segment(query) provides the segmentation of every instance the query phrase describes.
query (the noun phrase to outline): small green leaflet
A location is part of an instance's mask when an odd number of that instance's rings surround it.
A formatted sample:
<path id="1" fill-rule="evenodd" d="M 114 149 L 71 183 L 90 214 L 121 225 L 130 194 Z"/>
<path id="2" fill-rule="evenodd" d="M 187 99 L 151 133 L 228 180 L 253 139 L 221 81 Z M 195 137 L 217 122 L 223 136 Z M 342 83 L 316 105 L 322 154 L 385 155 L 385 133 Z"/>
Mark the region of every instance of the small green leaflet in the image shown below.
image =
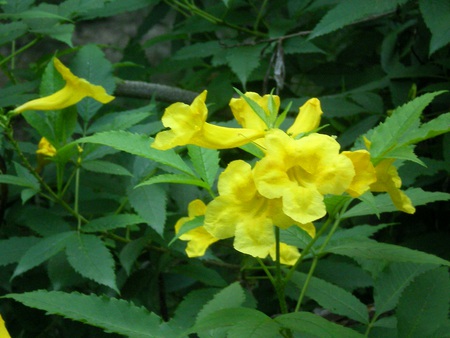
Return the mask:
<path id="1" fill-rule="evenodd" d="M 95 219 L 90 221 L 86 224 L 82 228 L 84 232 L 92 232 L 114 230 L 112 229 L 123 228 L 132 225 L 140 224 L 145 222 L 140 216 L 133 214 L 120 214 L 116 215 L 110 215 Z"/>
<path id="2" fill-rule="evenodd" d="M 219 153 L 217 150 L 200 147 L 193 145 L 188 145 L 188 153 L 191 159 L 193 165 L 197 173 L 203 181 L 207 183 L 209 188 L 211 189 L 217 176 L 217 173 L 219 169 Z"/>
<path id="3" fill-rule="evenodd" d="M 163 174 L 156 176 L 152 177 L 138 184 L 135 188 L 158 183 L 169 183 L 182 184 L 195 185 L 206 189 L 210 189 L 209 184 L 202 180 L 194 177 L 182 174 Z"/>
<path id="4" fill-rule="evenodd" d="M 110 162 L 101 160 L 93 160 L 89 161 L 82 161 L 81 166 L 85 169 L 89 171 L 100 173 L 115 175 L 128 176 L 132 176 L 132 174 L 127 169 L 122 166 L 115 163 Z"/>

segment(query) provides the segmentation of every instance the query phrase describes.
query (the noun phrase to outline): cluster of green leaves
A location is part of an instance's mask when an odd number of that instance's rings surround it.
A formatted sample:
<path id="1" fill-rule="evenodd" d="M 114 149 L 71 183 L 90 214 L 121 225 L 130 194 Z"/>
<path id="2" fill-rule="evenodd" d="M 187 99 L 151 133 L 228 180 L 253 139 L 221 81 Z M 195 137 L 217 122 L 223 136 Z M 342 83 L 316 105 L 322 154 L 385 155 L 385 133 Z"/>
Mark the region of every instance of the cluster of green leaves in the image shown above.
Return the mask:
<path id="1" fill-rule="evenodd" d="M 114 93 L 118 79 L 152 82 L 164 75 L 175 86 L 198 92 L 207 88 L 211 119 L 228 124 L 230 112 L 225 108 L 236 87 L 263 93 L 275 86 L 288 112 L 287 122 L 293 118 L 299 105 L 312 96 L 319 97 L 324 111 L 325 133 L 336 134 L 343 148 L 361 148 L 363 133 L 373 142 L 372 155 L 377 161 L 391 157 L 402 163 L 400 170 L 406 192 L 418 209 L 417 216 L 400 216 L 386 194 L 366 195 L 338 215 L 343 199 L 327 198 L 327 208 L 342 224 L 328 242 L 325 232 L 313 241 L 299 228 L 281 231 L 282 241 L 306 251 L 297 270 L 282 270 L 291 277 L 285 288 L 289 313 L 280 314 L 275 292 L 254 259 L 235 252 L 228 241 L 218 244 L 201 259 L 188 259 L 184 252 L 185 243 L 173 239 L 201 224 L 201 217 L 186 225 L 176 237 L 172 225 L 185 214 L 188 203 L 198 197 L 206 201 L 215 190 L 218 175 L 227 162 L 243 154 L 235 151 L 220 152 L 193 147 L 162 152 L 151 148 L 152 135 L 162 128 L 159 119 L 165 104 L 151 100 L 139 100 L 122 97 L 104 107 L 89 98 L 63 111 L 27 112 L 12 122 L 15 134 L 5 125 L 0 149 L 2 194 L 0 236 L 0 311 L 12 336 L 35 337 L 109 337 L 115 334 L 133 337 L 183 337 L 193 333 L 203 337 L 274 337 L 285 336 L 340 337 L 447 337 L 450 326 L 447 316 L 450 296 L 448 234 L 445 204 L 450 195 L 443 191 L 450 163 L 449 138 L 448 94 L 441 91 L 449 87 L 450 36 L 448 26 L 450 9 L 447 0 L 367 0 L 199 1 L 171 0 L 91 1 L 69 0 L 53 3 L 30 0 L 1 1 L 0 64 L 6 83 L 0 90 L 0 107 L 5 110 L 36 97 L 56 92 L 64 83 L 50 61 L 55 52 L 65 60 L 73 73 Z M 118 64 L 112 64 L 98 45 L 72 46 L 74 29 L 85 21 L 111 17 L 138 9 L 146 14 Z M 36 172 L 36 143 L 44 136 L 57 148 L 57 155 L 40 172 Z M 146 51 L 169 46 L 169 55 L 151 64 L 145 55 Z M 53 41 L 52 49 L 23 66 L 22 57 Z M 146 32 L 169 21 L 170 29 L 154 38 Z M 294 311 L 302 289 L 301 311 Z M 332 320 L 325 320 L 327 311 L 336 317 Z M 35 308 L 59 316 L 45 316 Z"/>

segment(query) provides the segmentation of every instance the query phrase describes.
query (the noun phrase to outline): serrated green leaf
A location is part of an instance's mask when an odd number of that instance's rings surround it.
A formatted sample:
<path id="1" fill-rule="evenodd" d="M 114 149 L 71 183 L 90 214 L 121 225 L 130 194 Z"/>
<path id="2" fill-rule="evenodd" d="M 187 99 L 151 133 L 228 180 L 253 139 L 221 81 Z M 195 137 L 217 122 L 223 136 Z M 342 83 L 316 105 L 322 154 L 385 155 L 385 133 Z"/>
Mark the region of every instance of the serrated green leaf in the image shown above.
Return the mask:
<path id="1" fill-rule="evenodd" d="M 297 226 L 292 226 L 286 229 L 282 229 L 280 232 L 280 241 L 283 243 L 297 247 L 301 249 L 303 249 L 310 243 L 312 239 L 310 235 L 303 229 Z"/>
<path id="2" fill-rule="evenodd" d="M 408 137 L 409 139 L 408 143 L 417 143 L 430 138 L 446 133 L 450 131 L 450 113 L 445 113 L 430 121 L 421 125 L 418 129 L 412 130 Z"/>
<path id="3" fill-rule="evenodd" d="M 330 243 L 337 242 L 342 240 L 359 238 L 363 239 L 367 239 L 373 235 L 377 232 L 389 226 L 393 226 L 392 222 L 387 224 L 380 224 L 376 226 L 370 225 L 363 225 L 355 226 L 349 229 L 340 229 L 336 231 L 330 241 Z M 315 246 L 320 247 L 324 241 L 326 237 L 321 237 L 316 241 Z"/>
<path id="4" fill-rule="evenodd" d="M 331 311 L 331 313 L 345 316 L 364 324 L 367 324 L 369 319 L 368 314 L 367 307 L 353 295 L 349 292 L 337 286 L 316 277 L 311 277 L 305 295 L 310 298 L 314 299 L 319 305 Z M 307 279 L 307 274 L 295 272 L 292 277 L 292 282 L 300 289 L 302 289 Z"/>
<path id="5" fill-rule="evenodd" d="M 75 235 L 75 231 L 69 231 L 50 236 L 42 239 L 28 249 L 25 253 L 21 258 L 13 274 L 12 278 L 24 273 L 29 270 L 39 265 L 47 260 L 65 248 L 68 241 Z"/>
<path id="6" fill-rule="evenodd" d="M 264 43 L 251 46 L 241 46 L 227 49 L 226 58 L 227 62 L 231 69 L 240 80 L 245 89 L 247 80 L 252 72 L 259 66 L 260 62 L 260 55 L 264 47 Z"/>
<path id="7" fill-rule="evenodd" d="M 194 176 L 192 171 L 175 151 L 171 150 L 163 151 L 151 148 L 151 143 L 153 142 L 153 138 L 144 135 L 123 131 L 111 131 L 99 133 L 77 140 L 77 143 L 90 143 L 106 145 L 118 150 L 124 151 L 128 153 L 150 159 L 163 164 L 192 176 Z"/>
<path id="8" fill-rule="evenodd" d="M 378 316 L 385 312 L 389 311 L 395 308 L 404 289 L 419 275 L 435 267 L 434 265 L 407 263 L 391 263 L 382 273 L 377 276 L 374 283 L 374 298 L 376 314 Z"/>
<path id="9" fill-rule="evenodd" d="M 326 250 L 328 252 L 353 258 L 362 258 L 376 260 L 383 260 L 389 262 L 410 262 L 420 264 L 430 264 L 450 266 L 450 262 L 441 258 L 430 254 L 400 246 L 385 243 L 381 243 L 370 240 L 349 240 L 338 243 L 330 243 Z"/>
<path id="10" fill-rule="evenodd" d="M 194 44 L 186 46 L 180 49 L 174 54 L 173 59 L 177 60 L 181 60 L 193 58 L 202 58 L 211 56 L 221 51 L 223 48 L 218 41 L 208 41 L 206 42 L 194 43 Z"/>
<path id="11" fill-rule="evenodd" d="M 371 143 L 370 152 L 375 163 L 383 158 L 390 156 L 390 152 L 403 145 L 410 143 L 409 133 L 419 127 L 420 123 L 420 116 L 425 107 L 428 106 L 435 97 L 443 93 L 443 91 L 438 92 L 427 93 L 411 101 L 396 109 L 391 116 L 386 119 L 385 122 L 373 129 L 373 133 L 370 139 Z"/>
<path id="12" fill-rule="evenodd" d="M 0 45 L 2 45 L 12 41 L 18 38 L 23 35 L 27 32 L 27 26 L 25 23 L 18 21 L 14 22 L 8 23 L 2 23 L 0 26 Z"/>
<path id="13" fill-rule="evenodd" d="M 119 292 L 116 284 L 114 268 L 114 260 L 111 253 L 106 247 L 103 241 L 95 235 L 81 234 L 78 233 L 74 236 L 70 237 L 66 244 L 66 253 L 69 262 L 74 269 L 83 276 L 100 284 L 105 285 L 118 292 Z"/>
<path id="14" fill-rule="evenodd" d="M 20 259 L 26 252 L 28 249 L 38 243 L 40 239 L 36 237 L 10 237 L 12 238 L 4 239 L 0 240 L 0 252 L 2 253 L 0 256 L 0 266 L 3 266 L 14 263 L 17 263 Z"/>
<path id="15" fill-rule="evenodd" d="M 84 20 L 88 20 L 96 18 L 100 18 L 109 17 L 119 14 L 140 9 L 146 7 L 148 7 L 157 2 L 157 0 L 129 0 L 125 2 L 123 1 L 105 1 L 105 5 L 101 8 L 91 9 L 80 16 Z"/>
<path id="16" fill-rule="evenodd" d="M 54 39 L 62 42 L 66 44 L 70 47 L 73 47 L 72 38 L 75 29 L 75 25 L 71 23 L 67 23 L 63 24 L 58 24 L 51 27 L 46 28 L 42 28 L 33 30 L 34 34 L 35 33 L 46 35 Z"/>
<path id="17" fill-rule="evenodd" d="M 329 33 L 346 26 L 373 16 L 380 15 L 394 11 L 399 6 L 407 2 L 409 0 L 378 0 L 375 2 L 371 0 L 345 0 L 343 1 L 339 1 L 335 7 L 329 11 L 327 13 L 315 27 L 309 37 L 311 39 Z"/>
<path id="18" fill-rule="evenodd" d="M 94 294 L 88 295 L 77 293 L 68 293 L 57 291 L 50 291 L 41 290 L 20 294 L 10 294 L 3 297 L 13 299 L 27 306 L 45 311 L 50 314 L 54 314 L 102 328 L 107 332 L 119 334 L 135 338 L 143 338 L 166 337 L 169 332 L 163 332 L 160 328 L 161 320 L 156 314 L 148 312 L 145 308 L 136 306 L 131 303 L 121 299 L 109 298 L 105 296 L 98 296 Z"/>
<path id="19" fill-rule="evenodd" d="M 150 242 L 149 238 L 144 236 L 137 239 L 126 244 L 121 251 L 119 257 L 121 263 L 128 275 L 130 275 L 133 266 L 136 260 L 142 252 L 146 245 Z"/>
<path id="20" fill-rule="evenodd" d="M 90 221 L 86 224 L 82 228 L 84 232 L 89 232 L 106 231 L 138 224 L 146 222 L 140 216 L 133 214 L 119 214 L 117 215 L 110 215 L 95 219 Z"/>
<path id="21" fill-rule="evenodd" d="M 190 176 L 182 174 L 163 174 L 161 175 L 154 176 L 138 184 L 135 188 L 143 186 L 155 184 L 160 183 L 169 183 L 180 184 L 195 185 L 207 189 L 211 187 L 205 182 L 197 178 Z"/>
<path id="22" fill-rule="evenodd" d="M 215 180 L 219 169 L 219 152 L 214 149 L 208 149 L 192 145 L 188 145 L 188 152 L 193 165 L 196 171 L 201 178 L 208 184 L 210 189 L 213 185 Z"/>
<path id="23" fill-rule="evenodd" d="M 347 211 L 340 217 L 344 218 L 349 218 L 359 216 L 369 215 L 387 212 L 392 212 L 397 211 L 388 194 L 379 194 L 372 199 L 376 207 L 375 209 L 373 204 L 363 201 Z M 428 192 L 418 188 L 411 188 L 403 192 L 411 199 L 413 206 L 418 206 L 423 205 L 437 201 L 445 201 L 450 200 L 450 194 L 442 192 Z"/>
<path id="24" fill-rule="evenodd" d="M 171 269 L 171 272 L 189 277 L 195 280 L 198 280 L 206 285 L 218 287 L 225 287 L 228 283 L 214 270 L 206 267 L 202 265 L 196 264 L 188 264 L 176 266 Z"/>
<path id="25" fill-rule="evenodd" d="M 445 0 L 436 0 L 432 1 L 428 0 L 419 0 L 419 7 L 425 22 L 432 34 L 429 50 L 429 56 L 439 49 L 450 43 L 450 28 L 448 23 L 450 22 L 450 3 Z"/>
<path id="26" fill-rule="evenodd" d="M 82 47 L 78 52 L 72 61 L 70 69 L 76 75 L 88 81 L 93 84 L 103 86 L 108 93 L 113 93 L 116 86 L 114 77 L 112 73 L 113 68 L 111 63 L 106 59 L 101 49 L 97 45 L 90 44 Z M 85 122 L 89 121 L 101 107 L 102 103 L 98 102 L 92 98 L 88 97 L 77 104 L 77 108 L 80 115 Z"/>
<path id="27" fill-rule="evenodd" d="M 407 337 L 416 338 L 428 337 L 443 324 L 447 321 L 450 296 L 450 282 L 448 269 L 442 267 L 424 274 L 418 277 L 406 288 L 401 297 L 396 311 L 398 323 L 397 325 L 399 337 Z"/>
<path id="28" fill-rule="evenodd" d="M 325 51 L 318 47 L 310 41 L 304 38 L 300 37 L 298 37 L 294 38 L 288 39 L 283 42 L 283 50 L 285 55 L 293 54 L 297 54 L 318 53 L 325 54 Z"/>
<path id="29" fill-rule="evenodd" d="M 83 161 L 80 165 L 85 169 L 89 171 L 100 173 L 115 175 L 129 176 L 133 176 L 132 175 L 127 169 L 122 166 L 115 163 L 110 162 L 101 160 L 93 160 L 89 161 Z"/>
<path id="30" fill-rule="evenodd" d="M 59 214 L 50 209 L 34 206 L 23 206 L 21 214 L 17 220 L 18 224 L 25 226 L 32 230 L 41 236 L 46 237 L 69 231 L 71 230 L 69 223 Z"/>
<path id="31" fill-rule="evenodd" d="M 188 331 L 190 333 L 212 331 L 219 329 L 224 329 L 227 333 L 227 337 L 237 338 L 244 337 L 268 337 L 279 337 L 279 327 L 270 317 L 259 311 L 252 309 L 240 307 L 232 307 L 230 308 L 224 308 L 208 314 L 199 320 L 193 328 Z M 259 336 L 252 335 L 257 332 Z M 251 332 L 253 328 L 256 332 Z"/>
<path id="32" fill-rule="evenodd" d="M 28 180 L 22 177 L 4 174 L 0 174 L 0 183 L 7 184 L 15 185 L 34 189 L 36 188 L 36 186 Z"/>
<path id="33" fill-rule="evenodd" d="M 155 185 L 149 185 L 130 190 L 128 196 L 130 204 L 135 210 L 139 216 L 147 222 L 149 226 L 155 230 L 159 234 L 163 236 L 165 220 L 166 220 L 166 203 L 167 203 L 165 190 L 161 186 Z"/>

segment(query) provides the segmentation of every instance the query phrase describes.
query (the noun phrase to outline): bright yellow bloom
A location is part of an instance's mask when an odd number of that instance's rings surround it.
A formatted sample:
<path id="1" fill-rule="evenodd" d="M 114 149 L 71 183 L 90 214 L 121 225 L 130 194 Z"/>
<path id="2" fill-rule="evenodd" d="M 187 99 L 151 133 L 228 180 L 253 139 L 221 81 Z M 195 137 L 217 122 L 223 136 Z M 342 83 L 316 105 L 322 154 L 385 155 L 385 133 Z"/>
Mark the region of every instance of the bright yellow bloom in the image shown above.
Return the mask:
<path id="1" fill-rule="evenodd" d="M 406 213 L 412 214 L 415 213 L 415 209 L 410 199 L 404 192 L 400 190 L 401 184 L 401 179 L 398 174 L 397 170 L 393 163 L 396 159 L 383 159 L 375 168 L 377 181 L 370 186 L 370 190 L 376 192 L 387 192 L 394 204 L 397 209 Z"/>
<path id="2" fill-rule="evenodd" d="M 293 124 L 286 132 L 294 138 L 300 134 L 303 133 L 309 132 L 319 127 L 322 113 L 320 102 L 317 98 L 313 98 L 309 100 L 303 105 L 299 109 L 299 113 L 296 118 Z"/>
<path id="3" fill-rule="evenodd" d="M 186 252 L 189 257 L 196 257 L 203 256 L 208 247 L 213 243 L 219 240 L 206 231 L 204 227 L 200 226 L 189 231 L 181 235 L 179 238 L 184 241 L 188 241 Z M 187 222 L 194 219 L 197 216 L 201 216 L 205 214 L 206 206 L 201 200 L 197 199 L 189 203 L 188 209 L 188 217 L 184 217 L 179 219 L 175 225 L 175 232 L 178 233 L 182 226 Z"/>
<path id="4" fill-rule="evenodd" d="M 281 264 L 290 265 L 294 265 L 300 257 L 300 254 L 297 248 L 293 246 L 288 245 L 284 243 L 280 243 L 280 262 Z M 276 258 L 276 249 L 275 244 L 270 251 L 269 252 L 269 253 L 271 257 L 275 262 Z"/>
<path id="5" fill-rule="evenodd" d="M 265 157 L 255 164 L 254 179 L 259 193 L 269 199 L 282 198 L 282 209 L 285 214 L 300 223 L 307 223 L 312 222 L 326 215 L 326 210 L 322 195 L 329 194 L 340 195 L 348 189 L 355 175 L 355 171 L 352 161 L 347 157 L 339 153 L 340 146 L 335 139 L 329 136 L 313 133 L 299 139 L 295 140 L 282 131 L 274 129 L 267 134 L 265 142 L 267 148 Z"/>
<path id="6" fill-rule="evenodd" d="M 11 338 L 6 328 L 5 323 L 1 315 L 0 316 L 0 338 Z"/>
<path id="7" fill-rule="evenodd" d="M 56 150 L 54 146 L 44 137 L 42 137 L 38 145 L 38 149 L 36 152 L 36 154 L 45 156 L 50 157 L 51 157 L 55 156 L 57 151 Z"/>
<path id="8" fill-rule="evenodd" d="M 66 82 L 65 86 L 60 90 L 48 96 L 30 101 L 16 108 L 14 112 L 18 114 L 28 110 L 58 110 L 68 107 L 77 103 L 86 97 L 91 97 L 100 102 L 105 104 L 114 99 L 114 96 L 108 95 L 102 86 L 94 85 L 83 79 L 76 76 L 56 58 L 53 58 L 54 64 L 56 69 L 61 75 Z"/>
<path id="9" fill-rule="evenodd" d="M 216 149 L 224 149 L 238 147 L 248 143 L 263 136 L 265 131 L 242 128 L 229 128 L 213 125 L 206 122 L 207 114 L 208 111 L 205 103 L 207 92 L 206 90 L 196 97 L 191 105 L 189 105 L 179 102 L 171 105 L 166 109 L 161 121 L 165 127 L 171 128 L 170 130 L 159 132 L 156 136 L 155 140 L 152 145 L 153 148 L 164 150 L 170 149 L 176 146 L 191 144 L 207 148 Z"/>
<path id="10" fill-rule="evenodd" d="M 236 120 L 242 127 L 257 130 L 264 131 L 268 129 L 268 127 L 263 120 L 259 117 L 245 100 L 245 99 L 241 97 L 239 98 L 231 98 L 229 105 Z M 260 106 L 264 111 L 267 117 L 270 116 L 269 105 L 270 95 L 264 95 L 262 98 L 259 94 L 252 92 L 246 92 L 244 95 L 252 100 Z M 275 105 L 273 110 L 278 111 L 280 104 L 280 98 L 276 95 L 272 95 L 273 100 Z"/>
<path id="11" fill-rule="evenodd" d="M 219 196 L 209 203 L 206 211 L 204 227 L 215 237 L 222 239 L 234 237 L 234 248 L 239 251 L 256 257 L 265 258 L 275 246 L 274 225 L 284 229 L 294 225 L 304 228 L 313 238 L 315 234 L 315 229 L 312 223 L 300 224 L 284 214 L 281 207 L 281 199 L 267 199 L 259 194 L 254 183 L 252 170 L 249 164 L 241 160 L 237 160 L 230 163 L 219 178 L 218 184 Z"/>
<path id="12" fill-rule="evenodd" d="M 370 189 L 370 185 L 376 182 L 376 176 L 375 169 L 370 159 L 370 153 L 365 150 L 359 150 L 355 151 L 345 151 L 341 153 L 349 158 L 352 162 L 355 170 L 355 175 L 347 191 L 351 196 L 356 198 L 364 193 Z"/>

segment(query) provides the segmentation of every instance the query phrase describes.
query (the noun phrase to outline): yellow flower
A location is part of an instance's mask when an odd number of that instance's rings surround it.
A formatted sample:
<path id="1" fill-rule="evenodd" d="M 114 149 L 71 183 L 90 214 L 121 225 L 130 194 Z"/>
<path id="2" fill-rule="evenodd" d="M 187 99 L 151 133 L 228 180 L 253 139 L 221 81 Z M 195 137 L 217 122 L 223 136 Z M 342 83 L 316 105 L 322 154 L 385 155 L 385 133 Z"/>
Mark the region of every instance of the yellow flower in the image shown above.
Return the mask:
<path id="1" fill-rule="evenodd" d="M 300 257 L 300 254 L 297 248 L 293 246 L 288 245 L 284 243 L 280 243 L 280 262 L 281 264 L 290 265 L 294 265 Z M 275 262 L 276 259 L 276 249 L 275 245 L 274 245 L 269 252 L 269 253 L 271 257 Z"/>
<path id="2" fill-rule="evenodd" d="M 313 133 L 299 139 L 295 140 L 282 131 L 274 129 L 268 133 L 265 140 L 266 146 L 266 156 L 255 164 L 254 175 L 255 182 L 259 193 L 269 199 L 282 198 L 282 209 L 285 214 L 300 223 L 307 223 L 312 222 L 326 215 L 326 210 L 322 195 L 329 194 L 340 195 L 348 189 L 355 175 L 355 171 L 352 161 L 347 157 L 339 153 L 340 146 L 335 139 L 329 136 Z"/>
<path id="3" fill-rule="evenodd" d="M 184 241 L 188 241 L 186 252 L 189 257 L 196 257 L 203 256 L 208 247 L 215 242 L 219 240 L 206 231 L 204 227 L 200 226 L 189 231 L 181 235 L 179 238 Z M 175 225 L 175 232 L 178 233 L 182 226 L 187 222 L 194 219 L 196 216 L 200 216 L 205 214 L 206 206 L 201 200 L 197 199 L 189 203 L 188 209 L 188 217 L 184 217 L 179 219 Z"/>
<path id="4" fill-rule="evenodd" d="M 50 157 L 51 157 L 55 156 L 57 151 L 56 150 L 54 146 L 44 137 L 42 137 L 38 145 L 38 149 L 36 152 L 36 154 L 45 156 Z"/>
<path id="5" fill-rule="evenodd" d="M 172 104 L 166 109 L 162 119 L 163 126 L 171 128 L 170 130 L 159 132 L 156 137 L 152 145 L 154 149 L 165 150 L 170 149 L 176 146 L 192 144 L 207 148 L 216 149 L 224 149 L 238 147 L 248 143 L 263 136 L 265 131 L 242 128 L 228 128 L 214 125 L 206 122 L 207 114 L 208 111 L 205 103 L 207 92 L 206 90 L 196 97 L 191 105 L 188 105 L 180 102 Z"/>
<path id="6" fill-rule="evenodd" d="M 398 174 L 397 170 L 393 163 L 396 159 L 383 159 L 379 164 L 375 166 L 377 181 L 370 186 L 370 190 L 376 192 L 387 192 L 394 204 L 397 209 L 406 213 L 412 214 L 415 213 L 415 209 L 410 199 L 404 192 L 400 190 L 401 184 L 401 179 Z"/>
<path id="7" fill-rule="evenodd" d="M 288 134 L 295 138 L 298 134 L 309 132 L 319 127 L 322 113 L 320 102 L 317 98 L 313 98 L 309 100 L 303 105 L 299 109 L 299 113 L 296 118 L 293 124 L 287 131 Z"/>
<path id="8" fill-rule="evenodd" d="M 0 338 L 11 338 L 6 328 L 5 323 L 1 315 L 0 316 Z"/>
<path id="9" fill-rule="evenodd" d="M 234 237 L 234 248 L 238 251 L 257 257 L 264 258 L 273 250 L 275 244 L 274 225 L 284 229 L 294 225 L 304 228 L 313 238 L 315 234 L 315 229 L 312 223 L 302 224 L 285 215 L 282 211 L 280 199 L 267 199 L 259 194 L 254 183 L 252 170 L 249 164 L 241 160 L 237 160 L 230 163 L 219 178 L 218 184 L 219 196 L 209 203 L 206 212 L 204 225 L 207 231 L 219 239 Z"/>
<path id="10" fill-rule="evenodd" d="M 370 159 L 370 153 L 365 150 L 359 150 L 355 151 L 345 151 L 341 153 L 349 158 L 352 162 L 355 170 L 355 175 L 350 185 L 347 190 L 350 195 L 355 198 L 361 195 L 370 189 L 370 185 L 376 182 L 376 176 L 375 169 Z"/>
<path id="11" fill-rule="evenodd" d="M 18 114 L 28 110 L 58 110 L 68 107 L 77 103 L 86 97 L 91 97 L 104 104 L 109 102 L 115 98 L 107 94 L 104 88 L 100 86 L 91 84 L 87 80 L 77 77 L 56 58 L 53 58 L 54 64 L 56 69 L 61 75 L 66 82 L 65 86 L 60 90 L 48 96 L 33 100 L 30 101 L 16 108 L 14 112 Z"/>
<path id="12" fill-rule="evenodd" d="M 261 118 L 259 117 L 245 100 L 245 99 L 241 97 L 239 98 L 231 98 L 229 105 L 236 120 L 242 127 L 257 130 L 264 131 L 269 128 Z M 252 100 L 260 106 L 264 111 L 267 117 L 270 117 L 269 107 L 270 95 L 264 95 L 262 98 L 259 94 L 252 92 L 246 92 L 244 95 Z M 275 105 L 273 110 L 278 111 L 280 104 L 280 98 L 276 95 L 272 95 L 273 100 Z"/>

